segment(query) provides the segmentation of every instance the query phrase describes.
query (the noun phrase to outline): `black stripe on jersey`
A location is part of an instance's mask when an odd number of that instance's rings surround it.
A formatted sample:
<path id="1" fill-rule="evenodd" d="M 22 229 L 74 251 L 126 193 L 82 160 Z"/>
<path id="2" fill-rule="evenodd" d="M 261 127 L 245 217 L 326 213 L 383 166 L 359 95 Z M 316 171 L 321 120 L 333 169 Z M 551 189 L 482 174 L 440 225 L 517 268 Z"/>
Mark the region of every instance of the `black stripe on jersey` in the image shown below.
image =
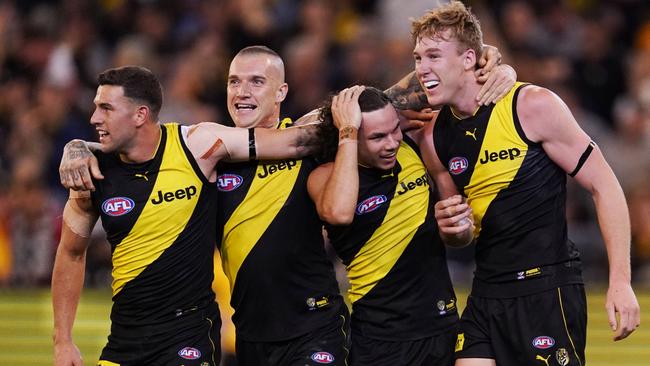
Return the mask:
<path id="1" fill-rule="evenodd" d="M 525 142 L 530 146 L 536 146 L 541 144 L 532 141 L 528 139 L 521 125 L 517 111 L 517 105 L 518 95 L 522 89 L 531 84 L 524 83 L 516 88 L 513 97 L 512 110 L 512 114 L 515 128 L 519 135 L 521 139 Z"/>
<path id="2" fill-rule="evenodd" d="M 182 126 L 179 124 L 177 127 L 180 144 L 189 162 L 197 176 L 198 176 L 205 185 L 213 185 L 214 183 L 209 182 L 209 180 L 201 170 L 193 154 L 189 149 L 186 144 L 182 131 Z"/>

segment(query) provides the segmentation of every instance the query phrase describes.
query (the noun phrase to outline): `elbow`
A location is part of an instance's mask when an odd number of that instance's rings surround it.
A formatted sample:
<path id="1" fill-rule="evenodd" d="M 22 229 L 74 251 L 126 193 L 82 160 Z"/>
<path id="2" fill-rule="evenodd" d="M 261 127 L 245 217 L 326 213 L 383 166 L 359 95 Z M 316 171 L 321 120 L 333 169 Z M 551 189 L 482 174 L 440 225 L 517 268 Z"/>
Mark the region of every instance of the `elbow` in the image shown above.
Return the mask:
<path id="1" fill-rule="evenodd" d="M 344 210 L 333 208 L 323 209 L 320 215 L 321 219 L 327 223 L 331 225 L 340 226 L 349 225 L 352 223 L 354 216 L 354 212 L 349 212 L 349 210 Z"/>

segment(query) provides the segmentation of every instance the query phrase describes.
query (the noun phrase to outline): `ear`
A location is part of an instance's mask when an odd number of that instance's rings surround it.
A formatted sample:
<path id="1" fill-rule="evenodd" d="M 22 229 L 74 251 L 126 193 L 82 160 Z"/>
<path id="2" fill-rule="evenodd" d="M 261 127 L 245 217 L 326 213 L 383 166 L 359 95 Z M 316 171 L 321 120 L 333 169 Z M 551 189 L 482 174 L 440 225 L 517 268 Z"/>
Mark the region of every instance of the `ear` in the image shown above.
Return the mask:
<path id="1" fill-rule="evenodd" d="M 280 103 L 284 101 L 287 95 L 288 91 L 288 84 L 286 83 L 284 83 L 280 85 L 276 92 L 276 103 Z"/>
<path id="2" fill-rule="evenodd" d="M 136 126 L 139 127 L 145 123 L 149 118 L 151 112 L 148 106 L 144 105 L 139 105 L 141 106 L 138 106 L 135 112 L 135 118 Z"/>
<path id="3" fill-rule="evenodd" d="M 462 56 L 463 57 L 463 61 L 464 69 L 467 70 L 472 70 L 472 71 L 476 69 L 478 59 L 476 53 L 473 49 L 469 48 L 465 50 Z"/>

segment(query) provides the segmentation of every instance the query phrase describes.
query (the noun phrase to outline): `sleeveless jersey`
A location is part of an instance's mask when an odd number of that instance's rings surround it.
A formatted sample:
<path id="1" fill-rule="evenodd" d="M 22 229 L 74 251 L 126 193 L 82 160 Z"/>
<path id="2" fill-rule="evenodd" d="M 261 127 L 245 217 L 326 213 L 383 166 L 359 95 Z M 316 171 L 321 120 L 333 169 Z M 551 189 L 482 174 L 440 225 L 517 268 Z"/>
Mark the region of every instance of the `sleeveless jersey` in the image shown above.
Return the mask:
<path id="1" fill-rule="evenodd" d="M 306 187 L 307 178 L 316 165 L 312 159 L 295 160 L 291 159 L 279 161 L 257 161 L 237 163 L 223 163 L 218 166 L 218 194 L 219 200 L 218 227 L 223 228 L 219 244 L 224 270 L 231 284 L 231 304 L 235 311 L 233 319 L 238 337 L 251 342 L 279 341 L 297 337 L 339 319 L 341 314 L 347 311 L 339 290 L 332 264 L 325 253 L 321 222 Z M 291 120 L 285 119 L 282 124 L 288 124 Z"/>
<path id="2" fill-rule="evenodd" d="M 132 326 L 137 325 L 155 325 L 171 319 L 185 311 L 203 307 L 214 301 L 215 296 L 211 288 L 213 276 L 213 254 L 215 246 L 216 196 L 216 187 L 206 179 L 180 136 L 180 125 L 171 123 L 161 125 L 161 139 L 155 156 L 149 161 L 137 164 L 123 163 L 116 154 L 97 153 L 100 168 L 105 178 L 100 181 L 95 181 L 96 191 L 92 193 L 93 204 L 100 214 L 101 222 L 112 250 L 113 302 L 111 320 L 116 324 Z"/>
<path id="3" fill-rule="evenodd" d="M 433 133 L 436 151 L 441 162 L 448 170 L 459 191 L 465 196 L 473 211 L 476 229 L 476 270 L 472 293 L 478 296 L 495 297 L 517 296 L 538 292 L 564 284 L 581 282 L 579 255 L 572 242 L 568 240 L 565 210 L 566 190 L 566 173 L 550 159 L 540 144 L 527 139 L 520 125 L 516 109 L 517 94 L 525 84 L 517 83 L 507 95 L 495 105 L 480 107 L 474 116 L 464 119 L 456 118 L 448 105 L 443 108 L 438 117 Z"/>
<path id="4" fill-rule="evenodd" d="M 434 203 L 426 171 L 415 144 L 406 135 L 397 154 L 397 163 L 391 172 L 359 166 L 359 192 L 357 205 L 352 223 L 346 226 L 326 225 L 331 243 L 347 268 L 351 287 L 348 293 L 352 306 L 351 331 L 369 338 L 391 341 L 402 341 L 420 339 L 434 335 L 446 330 L 458 320 L 456 301 L 448 271 L 445 250 L 438 233 L 433 207 Z"/>

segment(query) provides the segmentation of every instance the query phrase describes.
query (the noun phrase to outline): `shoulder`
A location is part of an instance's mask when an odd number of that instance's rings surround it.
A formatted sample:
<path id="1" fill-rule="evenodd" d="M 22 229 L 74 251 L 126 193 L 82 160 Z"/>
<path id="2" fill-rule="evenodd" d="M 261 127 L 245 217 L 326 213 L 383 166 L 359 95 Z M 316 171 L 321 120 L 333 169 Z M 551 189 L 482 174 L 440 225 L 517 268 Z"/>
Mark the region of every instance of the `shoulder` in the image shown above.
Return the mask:
<path id="1" fill-rule="evenodd" d="M 571 116 L 569 109 L 559 96 L 550 90 L 536 85 L 530 85 L 523 88 L 520 92 L 516 103 L 517 115 L 527 137 L 532 141 L 538 142 L 544 140 L 544 136 L 559 128 L 566 124 L 566 119 Z"/>

